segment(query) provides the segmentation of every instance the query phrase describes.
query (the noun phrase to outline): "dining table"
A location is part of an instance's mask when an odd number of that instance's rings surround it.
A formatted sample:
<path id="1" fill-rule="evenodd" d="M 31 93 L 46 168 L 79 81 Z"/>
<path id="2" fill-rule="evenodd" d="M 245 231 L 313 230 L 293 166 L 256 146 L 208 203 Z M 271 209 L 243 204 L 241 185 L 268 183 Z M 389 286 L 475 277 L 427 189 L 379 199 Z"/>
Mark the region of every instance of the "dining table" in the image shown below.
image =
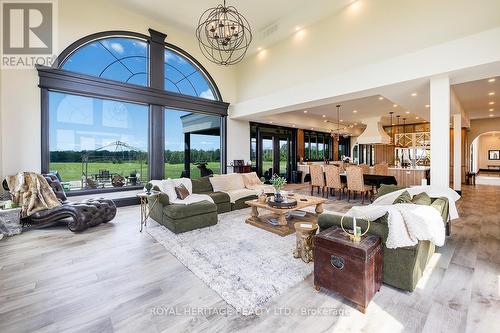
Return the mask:
<path id="1" fill-rule="evenodd" d="M 375 187 L 378 188 L 383 184 L 388 185 L 397 185 L 397 181 L 395 177 L 391 175 L 385 175 L 367 174 L 363 174 L 364 182 L 366 185 L 370 185 Z M 340 172 L 341 181 L 343 182 L 347 182 L 347 176 L 346 172 L 342 172 L 341 174 Z"/>

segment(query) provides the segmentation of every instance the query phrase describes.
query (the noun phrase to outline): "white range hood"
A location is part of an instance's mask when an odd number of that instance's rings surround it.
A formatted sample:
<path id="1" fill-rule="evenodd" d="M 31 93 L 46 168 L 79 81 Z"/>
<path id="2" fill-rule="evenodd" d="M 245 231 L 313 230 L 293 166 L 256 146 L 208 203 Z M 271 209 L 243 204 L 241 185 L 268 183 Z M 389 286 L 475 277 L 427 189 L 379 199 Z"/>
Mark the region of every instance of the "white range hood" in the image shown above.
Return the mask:
<path id="1" fill-rule="evenodd" d="M 381 123 L 381 117 L 381 116 L 363 119 L 364 123 L 367 125 L 364 131 L 357 139 L 357 144 L 390 144 L 391 140 L 390 136 L 385 132 Z"/>

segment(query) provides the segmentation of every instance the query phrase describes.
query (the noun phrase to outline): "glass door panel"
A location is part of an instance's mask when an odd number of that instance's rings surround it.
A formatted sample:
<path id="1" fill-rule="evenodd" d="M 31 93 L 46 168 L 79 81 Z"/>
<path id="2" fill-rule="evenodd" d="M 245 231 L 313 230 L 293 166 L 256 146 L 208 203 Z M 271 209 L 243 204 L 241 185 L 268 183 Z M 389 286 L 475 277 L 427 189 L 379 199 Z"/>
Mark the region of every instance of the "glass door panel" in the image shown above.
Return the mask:
<path id="1" fill-rule="evenodd" d="M 274 174 L 274 170 L 273 165 L 274 159 L 273 138 L 271 137 L 264 137 L 262 140 L 262 167 L 261 174 L 265 176 L 263 177 L 270 178 Z"/>
<path id="2" fill-rule="evenodd" d="M 279 170 L 276 171 L 276 173 L 283 177 L 288 178 L 288 174 L 289 152 L 289 141 L 290 140 L 281 138 L 279 141 Z"/>

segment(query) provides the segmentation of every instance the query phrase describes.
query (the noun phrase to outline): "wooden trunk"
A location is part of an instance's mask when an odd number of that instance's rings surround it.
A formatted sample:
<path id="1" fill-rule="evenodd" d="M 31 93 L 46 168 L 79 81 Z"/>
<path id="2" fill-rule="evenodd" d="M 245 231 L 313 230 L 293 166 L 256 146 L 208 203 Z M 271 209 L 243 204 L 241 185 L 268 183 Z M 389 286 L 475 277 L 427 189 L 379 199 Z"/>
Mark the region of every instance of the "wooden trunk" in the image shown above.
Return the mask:
<path id="1" fill-rule="evenodd" d="M 373 236 L 363 236 L 360 242 L 356 243 L 351 241 L 342 229 L 333 227 L 322 232 L 314 237 L 314 284 L 317 291 L 321 286 L 331 291 L 336 292 L 358 305 L 358 310 L 364 313 L 367 306 L 375 294 L 381 288 L 382 274 L 382 262 L 381 241 L 379 237 Z"/>

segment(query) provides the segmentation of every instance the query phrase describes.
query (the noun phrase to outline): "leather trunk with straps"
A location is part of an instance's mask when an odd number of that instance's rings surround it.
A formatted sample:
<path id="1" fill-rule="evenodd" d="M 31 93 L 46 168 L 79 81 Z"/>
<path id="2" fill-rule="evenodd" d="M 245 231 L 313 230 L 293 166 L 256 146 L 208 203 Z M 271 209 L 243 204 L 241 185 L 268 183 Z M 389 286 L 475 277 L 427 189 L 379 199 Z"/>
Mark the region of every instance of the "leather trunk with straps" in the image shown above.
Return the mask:
<path id="1" fill-rule="evenodd" d="M 355 242 L 351 241 L 341 228 L 332 227 L 322 232 L 314 237 L 314 282 L 315 288 L 319 291 L 321 287 L 340 294 L 351 301 L 357 304 L 357 309 L 364 313 L 366 308 L 376 292 L 380 290 L 382 279 L 382 259 L 381 238 L 371 235 L 363 236 L 360 242 Z"/>

